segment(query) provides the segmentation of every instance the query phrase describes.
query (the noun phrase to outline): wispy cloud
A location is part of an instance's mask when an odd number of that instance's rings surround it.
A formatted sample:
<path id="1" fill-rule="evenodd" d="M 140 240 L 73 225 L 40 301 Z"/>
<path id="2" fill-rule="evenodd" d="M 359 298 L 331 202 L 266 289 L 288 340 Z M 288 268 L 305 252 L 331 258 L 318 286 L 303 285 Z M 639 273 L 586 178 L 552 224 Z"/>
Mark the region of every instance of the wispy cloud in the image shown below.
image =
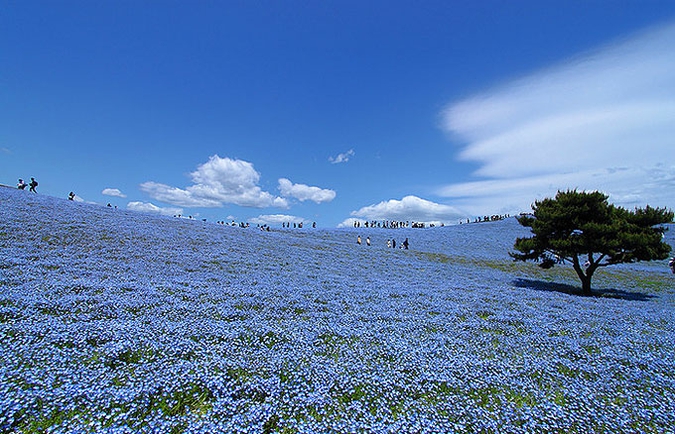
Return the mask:
<path id="1" fill-rule="evenodd" d="M 214 155 L 205 163 L 201 165 L 190 175 L 194 184 L 183 189 L 151 181 L 141 184 L 140 188 L 154 199 L 174 205 L 186 207 L 220 207 L 226 204 L 235 204 L 240 206 L 261 208 L 268 207 L 288 207 L 287 200 L 264 191 L 258 186 L 260 175 L 250 162 L 236 159 L 224 158 Z"/>
<path id="2" fill-rule="evenodd" d="M 160 207 L 148 202 L 149 203 L 143 202 L 136 201 L 127 203 L 127 209 L 134 211 L 137 211 L 151 213 L 158 213 L 164 215 L 179 215 L 183 214 L 183 209 L 179 208 L 171 207 Z"/>
<path id="3" fill-rule="evenodd" d="M 329 157 L 329 161 L 333 164 L 336 164 L 348 162 L 350 158 L 351 157 L 355 155 L 355 153 L 353 149 L 351 149 L 347 151 L 348 152 L 338 154 L 336 157 Z"/>
<path id="4" fill-rule="evenodd" d="M 330 202 L 335 198 L 336 192 L 329 189 L 323 189 L 318 187 L 305 185 L 306 184 L 294 184 L 289 180 L 285 178 L 278 179 L 279 185 L 279 189 L 283 197 L 289 197 L 297 199 L 301 201 L 309 200 L 318 203 Z"/>
<path id="5" fill-rule="evenodd" d="M 599 189 L 609 194 L 613 202 L 624 206 L 648 203 L 657 206 L 673 206 L 675 166 L 671 161 L 675 131 L 675 22 L 608 46 L 449 106 L 444 113 L 444 128 L 464 145 L 459 155 L 462 160 L 477 162 L 476 181 L 439 187 L 439 195 L 455 198 L 454 203 L 478 214 L 495 212 L 527 210 L 535 198 L 554 195 L 558 189 L 576 188 L 591 190 Z"/>
<path id="6" fill-rule="evenodd" d="M 444 223 L 448 224 L 455 223 L 461 218 L 467 217 L 463 212 L 454 207 L 429 201 L 418 197 L 410 195 L 398 200 L 393 199 L 364 207 L 356 211 L 351 212 L 352 218 L 346 220 L 339 225 L 343 227 L 352 225 L 354 220 L 374 220 L 405 221 L 431 223 L 439 224 Z"/>
<path id="7" fill-rule="evenodd" d="M 122 198 L 126 198 L 127 196 L 118 189 L 116 188 L 105 188 L 102 192 L 103 195 L 109 196 Z"/>

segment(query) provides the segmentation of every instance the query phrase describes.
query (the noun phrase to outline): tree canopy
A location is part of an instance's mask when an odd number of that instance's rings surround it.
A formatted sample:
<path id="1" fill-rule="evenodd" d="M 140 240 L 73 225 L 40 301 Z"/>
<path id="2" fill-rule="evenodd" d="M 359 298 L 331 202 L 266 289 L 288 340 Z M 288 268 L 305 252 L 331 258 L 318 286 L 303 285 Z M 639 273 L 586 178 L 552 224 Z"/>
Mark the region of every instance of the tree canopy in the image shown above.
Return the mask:
<path id="1" fill-rule="evenodd" d="M 532 206 L 533 214 L 520 216 L 518 220 L 521 225 L 532 228 L 533 237 L 517 238 L 513 248 L 520 253 L 509 253 L 515 260 L 539 262 L 542 268 L 550 268 L 559 263 L 567 261 L 571 262 L 582 283 L 582 290 L 585 295 L 591 294 L 591 280 L 594 273 L 598 268 L 615 264 L 666 259 L 672 247 L 662 241 L 665 228 L 660 225 L 674 221 L 674 212 L 665 208 L 653 208 L 648 206 L 630 211 L 608 203 L 608 196 L 599 192 L 579 192 L 574 189 L 563 192 L 559 191 L 555 198 L 548 198 L 535 202 Z"/>

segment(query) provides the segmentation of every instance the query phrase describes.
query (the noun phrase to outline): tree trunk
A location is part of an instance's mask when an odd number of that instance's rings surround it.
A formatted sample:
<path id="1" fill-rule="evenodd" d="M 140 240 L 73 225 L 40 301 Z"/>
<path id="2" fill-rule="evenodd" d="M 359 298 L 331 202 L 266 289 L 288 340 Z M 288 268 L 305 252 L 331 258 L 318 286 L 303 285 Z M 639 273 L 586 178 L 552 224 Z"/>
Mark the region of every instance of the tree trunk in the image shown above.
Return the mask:
<path id="1" fill-rule="evenodd" d="M 582 284 L 582 293 L 587 296 L 592 294 L 591 283 L 591 276 L 589 275 L 583 275 L 585 276 L 580 276 Z"/>
<path id="2" fill-rule="evenodd" d="M 591 283 L 592 276 L 597 266 L 596 264 L 591 264 L 587 268 L 585 272 L 581 265 L 578 257 L 574 255 L 573 260 L 573 266 L 577 274 L 581 281 L 582 285 L 582 294 L 587 296 L 592 294 Z"/>

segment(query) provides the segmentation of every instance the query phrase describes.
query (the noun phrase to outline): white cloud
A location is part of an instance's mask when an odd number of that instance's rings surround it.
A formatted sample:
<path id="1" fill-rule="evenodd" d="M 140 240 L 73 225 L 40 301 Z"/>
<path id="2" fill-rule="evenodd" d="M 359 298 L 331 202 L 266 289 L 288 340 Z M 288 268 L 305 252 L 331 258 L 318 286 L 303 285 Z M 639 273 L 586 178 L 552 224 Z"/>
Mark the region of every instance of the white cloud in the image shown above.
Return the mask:
<path id="1" fill-rule="evenodd" d="M 140 185 L 141 190 L 145 192 L 153 198 L 162 202 L 185 207 L 220 207 L 224 202 L 196 195 L 190 191 L 191 187 L 183 189 L 149 181 Z"/>
<path id="2" fill-rule="evenodd" d="M 183 209 L 179 208 L 169 207 L 159 207 L 151 203 L 141 202 L 137 201 L 127 203 L 127 209 L 134 211 L 137 211 L 151 213 L 159 213 L 159 214 L 172 216 L 173 215 L 179 215 L 183 214 Z"/>
<path id="3" fill-rule="evenodd" d="M 348 162 L 350 158 L 351 157 L 355 155 L 355 153 L 353 149 L 351 149 L 347 151 L 348 152 L 338 154 L 336 157 L 329 157 L 329 161 L 333 164 L 336 164 Z"/>
<path id="4" fill-rule="evenodd" d="M 126 198 L 127 196 L 120 191 L 119 189 L 115 188 L 105 188 L 102 192 L 103 195 L 111 196 L 116 197 L 122 198 Z"/>
<path id="5" fill-rule="evenodd" d="M 285 178 L 281 178 L 278 180 L 279 184 L 279 188 L 282 196 L 295 198 L 301 201 L 310 200 L 316 203 L 330 202 L 335 198 L 336 192 L 329 189 L 322 189 L 318 187 L 305 185 L 306 184 L 294 184 L 289 180 Z"/>
<path id="6" fill-rule="evenodd" d="M 286 199 L 274 196 L 262 190 L 258 185 L 260 175 L 249 162 L 224 158 L 214 155 L 205 163 L 201 165 L 190 175 L 194 184 L 183 189 L 154 182 L 146 182 L 140 185 L 141 189 L 157 200 L 175 205 L 186 207 L 220 207 L 226 204 L 234 204 L 247 207 L 278 207 L 285 208 L 289 206 Z"/>
<path id="7" fill-rule="evenodd" d="M 405 221 L 425 223 L 446 224 L 454 224 L 461 218 L 466 218 L 465 214 L 456 208 L 448 205 L 440 204 L 423 199 L 411 195 L 405 197 L 400 200 L 394 200 L 384 201 L 377 204 L 364 207 L 356 211 L 350 212 L 353 218 L 346 220 L 339 225 L 341 227 L 353 225 L 354 220 L 373 220 L 380 221 L 384 220 L 395 221 Z"/>
<path id="8" fill-rule="evenodd" d="M 298 223 L 309 224 L 310 222 L 305 219 L 301 217 L 289 215 L 279 214 L 272 215 L 260 215 L 256 217 L 249 220 L 253 224 L 281 225 L 283 223 Z"/>
<path id="9" fill-rule="evenodd" d="M 674 206 L 672 190 L 675 170 L 670 158 L 675 134 L 675 24 L 670 24 L 581 56 L 567 62 L 449 106 L 444 113 L 444 128 L 465 144 L 459 155 L 462 160 L 477 162 L 476 181 L 450 185 L 438 189 L 440 195 L 457 199 L 456 203 L 478 215 L 485 213 L 527 211 L 535 198 L 553 196 L 556 191 L 571 188 L 605 191 L 614 203 L 625 206 Z"/>

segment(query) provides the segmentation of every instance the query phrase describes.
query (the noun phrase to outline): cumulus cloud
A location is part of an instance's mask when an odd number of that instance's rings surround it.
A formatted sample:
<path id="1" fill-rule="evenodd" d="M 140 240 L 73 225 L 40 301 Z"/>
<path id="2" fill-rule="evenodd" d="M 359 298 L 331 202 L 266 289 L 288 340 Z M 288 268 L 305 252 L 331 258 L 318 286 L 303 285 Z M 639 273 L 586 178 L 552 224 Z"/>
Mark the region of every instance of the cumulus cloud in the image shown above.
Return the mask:
<path id="1" fill-rule="evenodd" d="M 285 178 L 281 178 L 278 180 L 279 184 L 279 189 L 283 197 L 291 197 L 301 201 L 310 200 L 316 203 L 330 202 L 335 198 L 336 192 L 329 189 L 323 189 L 318 187 L 305 185 L 306 184 L 294 184 L 289 180 Z"/>
<path id="2" fill-rule="evenodd" d="M 329 157 L 329 161 L 333 164 L 336 164 L 348 162 L 350 158 L 351 157 L 355 155 L 355 153 L 353 149 L 351 149 L 347 151 L 348 152 L 338 154 L 336 157 Z"/>
<path id="3" fill-rule="evenodd" d="M 137 211 L 151 213 L 159 213 L 159 214 L 172 216 L 173 215 L 179 215 L 183 214 L 183 209 L 179 208 L 171 207 L 159 207 L 151 203 L 141 202 L 137 201 L 127 203 L 127 209 L 134 211 Z"/>
<path id="4" fill-rule="evenodd" d="M 183 189 L 151 181 L 141 184 L 140 188 L 154 199 L 179 206 L 188 207 L 220 207 L 226 204 L 234 204 L 239 206 L 260 208 L 269 207 L 289 207 L 286 199 L 271 194 L 262 190 L 258 184 L 260 176 L 251 163 L 236 159 L 224 158 L 214 155 L 205 163 L 199 166 L 190 176 L 194 184 Z"/>
<path id="5" fill-rule="evenodd" d="M 119 190 L 120 189 L 114 188 L 105 188 L 102 192 L 103 195 L 117 197 L 121 198 L 125 198 L 128 197 Z"/>
<path id="6" fill-rule="evenodd" d="M 223 205 L 223 201 L 196 195 L 191 191 L 192 187 L 186 189 L 182 189 L 163 184 L 150 181 L 140 184 L 141 190 L 145 192 L 151 197 L 162 202 L 168 203 L 185 207 L 219 207 Z"/>
<path id="7" fill-rule="evenodd" d="M 463 144 L 459 159 L 478 163 L 475 181 L 444 186 L 438 189 L 439 195 L 455 198 L 457 204 L 472 210 L 476 214 L 509 211 L 527 211 L 535 198 L 553 196 L 556 191 L 571 188 L 605 191 L 614 203 L 625 206 L 634 205 L 674 206 L 672 191 L 675 167 L 666 156 L 672 151 L 672 139 L 675 135 L 675 22 L 601 48 L 558 65 L 450 105 L 443 114 L 443 127 Z"/>
<path id="8" fill-rule="evenodd" d="M 458 219 L 466 217 L 464 213 L 452 206 L 436 203 L 411 195 L 405 197 L 400 200 L 392 200 L 384 201 L 374 205 L 369 205 L 351 213 L 352 218 L 341 223 L 340 226 L 351 226 L 355 220 L 376 220 L 403 221 L 431 223 L 437 224 L 444 223 L 456 223 Z"/>

